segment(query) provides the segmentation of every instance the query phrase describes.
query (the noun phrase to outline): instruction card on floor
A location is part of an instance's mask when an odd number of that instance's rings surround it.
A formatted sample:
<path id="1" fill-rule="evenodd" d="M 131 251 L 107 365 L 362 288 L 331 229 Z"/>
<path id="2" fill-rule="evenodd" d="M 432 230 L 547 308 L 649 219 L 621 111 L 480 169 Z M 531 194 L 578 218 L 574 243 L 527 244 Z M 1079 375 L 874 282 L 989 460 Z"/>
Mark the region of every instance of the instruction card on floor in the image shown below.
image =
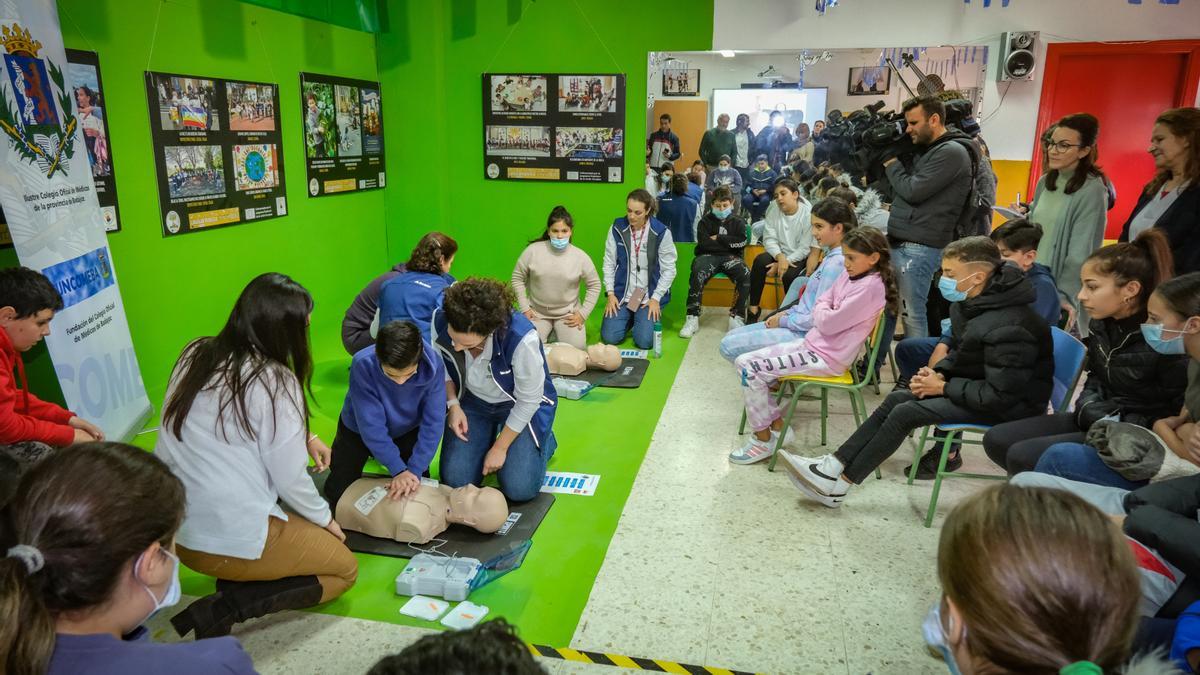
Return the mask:
<path id="1" fill-rule="evenodd" d="M 565 472 L 547 472 L 540 492 L 571 494 L 586 496 L 594 496 L 601 476 L 597 475 Z"/>

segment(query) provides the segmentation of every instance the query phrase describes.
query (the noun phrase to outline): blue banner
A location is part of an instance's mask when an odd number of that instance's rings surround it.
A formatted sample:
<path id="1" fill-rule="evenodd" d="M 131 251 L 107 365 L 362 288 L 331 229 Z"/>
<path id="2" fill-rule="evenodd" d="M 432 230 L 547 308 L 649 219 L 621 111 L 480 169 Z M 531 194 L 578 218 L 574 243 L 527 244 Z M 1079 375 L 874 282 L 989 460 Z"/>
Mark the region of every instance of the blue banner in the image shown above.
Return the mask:
<path id="1" fill-rule="evenodd" d="M 64 309 L 71 307 L 92 297 L 104 289 L 114 285 L 115 281 L 107 247 L 104 247 L 41 270 L 63 297 Z"/>

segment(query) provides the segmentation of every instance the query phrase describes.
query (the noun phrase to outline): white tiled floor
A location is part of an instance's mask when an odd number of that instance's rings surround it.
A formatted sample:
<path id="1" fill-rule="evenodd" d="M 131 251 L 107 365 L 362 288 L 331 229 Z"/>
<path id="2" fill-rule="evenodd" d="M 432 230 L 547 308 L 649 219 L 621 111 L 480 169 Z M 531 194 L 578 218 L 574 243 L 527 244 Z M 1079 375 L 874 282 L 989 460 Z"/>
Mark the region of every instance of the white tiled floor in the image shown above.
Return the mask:
<path id="1" fill-rule="evenodd" d="M 765 464 L 734 467 L 725 457 L 741 440 L 735 433 L 741 409 L 740 389 L 732 369 L 716 352 L 726 321 L 722 313 L 708 313 L 689 347 L 571 646 L 575 648 L 757 672 L 780 673 L 912 674 L 945 672 L 945 666 L 925 651 L 919 625 L 936 594 L 935 561 L 938 528 L 946 512 L 964 495 L 982 487 L 977 481 L 949 481 L 943 486 L 939 514 L 931 530 L 922 526 L 931 485 L 906 486 L 900 472 L 911 459 L 911 444 L 883 465 L 884 477 L 855 489 L 840 510 L 830 510 L 803 499 L 782 471 L 768 473 Z M 397 651 L 426 633 L 416 628 L 302 612 L 289 612 L 240 626 L 236 632 L 262 673 L 363 673 L 382 656 Z M 817 402 L 801 402 L 787 447 L 807 455 L 820 454 Z M 831 399 L 830 448 L 835 448 L 855 427 L 847 400 Z M 542 659 L 549 675 L 602 675 L 636 671 Z M 967 470 L 994 472 L 978 447 L 966 451 Z M 151 625 L 158 640 L 175 637 L 162 618 Z M 868 410 L 879 400 L 868 394 Z"/>

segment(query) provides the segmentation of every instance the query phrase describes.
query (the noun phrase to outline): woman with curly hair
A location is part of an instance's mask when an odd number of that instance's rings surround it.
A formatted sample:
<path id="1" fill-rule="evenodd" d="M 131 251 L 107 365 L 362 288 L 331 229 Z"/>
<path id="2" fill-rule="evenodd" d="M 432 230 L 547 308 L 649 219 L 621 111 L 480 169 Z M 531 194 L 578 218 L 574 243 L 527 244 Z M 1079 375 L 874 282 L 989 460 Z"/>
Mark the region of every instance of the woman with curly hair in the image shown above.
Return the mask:
<path id="1" fill-rule="evenodd" d="M 439 350 L 446 365 L 447 431 L 443 438 L 440 465 L 440 481 L 452 487 L 481 483 L 484 476 L 497 473 L 502 491 L 509 501 L 522 502 L 536 498 L 544 478 L 547 464 L 557 446 L 552 427 L 558 401 L 534 323 L 514 309 L 515 297 L 511 288 L 491 279 L 469 278 L 446 289 L 443 306 L 434 312 L 431 326 L 434 346 Z"/>
<path id="2" fill-rule="evenodd" d="M 458 246 L 453 239 L 439 232 L 430 232 L 422 237 L 413 250 L 405 266 L 405 271 L 382 285 L 379 292 L 379 327 L 396 320 L 410 321 L 417 326 L 425 340 L 430 340 L 429 324 L 434 309 L 441 305 L 444 290 L 456 280 L 448 273 Z"/>

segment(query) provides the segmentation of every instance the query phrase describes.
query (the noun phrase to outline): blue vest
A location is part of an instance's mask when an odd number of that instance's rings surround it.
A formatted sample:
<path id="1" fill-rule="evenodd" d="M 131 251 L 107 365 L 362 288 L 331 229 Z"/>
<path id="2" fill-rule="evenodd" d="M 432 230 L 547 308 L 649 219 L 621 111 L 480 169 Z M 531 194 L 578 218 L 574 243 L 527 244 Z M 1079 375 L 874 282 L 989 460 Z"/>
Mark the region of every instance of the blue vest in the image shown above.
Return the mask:
<path id="1" fill-rule="evenodd" d="M 516 348 L 528 333 L 535 330 L 534 326 L 521 312 L 513 311 L 507 324 L 492 334 L 492 353 L 490 364 L 493 380 L 506 395 L 513 399 L 515 386 L 512 362 Z M 448 373 L 460 394 L 464 393 L 465 371 L 465 357 L 464 352 L 456 351 L 448 333 L 446 316 L 443 308 L 439 307 L 434 311 L 431 327 L 435 346 L 441 354 Z M 541 404 L 528 425 L 534 441 L 539 447 L 552 428 L 556 411 L 557 395 L 553 385 L 543 351 L 544 386 Z"/>
<path id="2" fill-rule="evenodd" d="M 632 269 L 631 256 L 633 248 L 628 220 L 623 217 L 615 220 L 610 231 L 616 246 L 616 267 L 613 291 L 619 301 L 625 297 L 627 285 L 632 283 Z M 655 293 L 660 277 L 660 270 L 658 253 L 661 239 L 668 228 L 660 221 L 651 216 L 647 229 L 646 239 L 642 246 L 646 246 L 648 268 L 649 266 L 647 298 Z M 666 306 L 670 299 L 670 289 L 667 289 L 660 301 L 660 306 Z"/>

